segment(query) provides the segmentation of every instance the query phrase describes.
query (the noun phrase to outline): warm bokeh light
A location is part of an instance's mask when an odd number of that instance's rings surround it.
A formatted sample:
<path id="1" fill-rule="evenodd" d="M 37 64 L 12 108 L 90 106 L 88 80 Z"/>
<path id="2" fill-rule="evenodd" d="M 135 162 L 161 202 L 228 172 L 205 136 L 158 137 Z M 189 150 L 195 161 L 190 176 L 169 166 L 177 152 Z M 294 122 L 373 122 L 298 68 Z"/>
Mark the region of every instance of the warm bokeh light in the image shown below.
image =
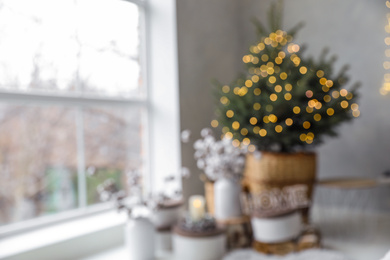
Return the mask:
<path id="1" fill-rule="evenodd" d="M 215 128 L 218 127 L 219 123 L 217 120 L 212 120 L 211 122 L 211 126 Z"/>
<path id="2" fill-rule="evenodd" d="M 252 125 L 256 125 L 258 121 L 259 120 L 255 117 L 251 117 L 250 120 L 249 120 Z"/>
<path id="3" fill-rule="evenodd" d="M 234 116 L 234 112 L 232 110 L 228 110 L 226 113 L 226 115 L 228 118 L 232 118 Z"/>

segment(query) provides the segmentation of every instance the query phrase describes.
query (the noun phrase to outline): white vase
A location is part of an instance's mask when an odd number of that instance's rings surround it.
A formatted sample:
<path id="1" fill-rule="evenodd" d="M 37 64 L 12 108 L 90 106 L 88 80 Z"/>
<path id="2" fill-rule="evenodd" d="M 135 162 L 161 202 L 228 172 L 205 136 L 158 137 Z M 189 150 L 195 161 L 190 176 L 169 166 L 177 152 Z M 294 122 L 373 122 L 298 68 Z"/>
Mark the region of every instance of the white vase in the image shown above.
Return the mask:
<path id="1" fill-rule="evenodd" d="M 155 256 L 155 228 L 153 224 L 146 218 L 137 218 L 133 219 L 129 219 L 126 225 L 125 232 L 126 245 L 129 255 L 129 260 L 153 260 Z"/>
<path id="2" fill-rule="evenodd" d="M 214 183 L 214 192 L 215 218 L 218 220 L 227 220 L 238 217 L 242 216 L 242 212 L 241 205 L 240 201 L 241 187 L 240 183 L 229 178 L 221 178 Z"/>

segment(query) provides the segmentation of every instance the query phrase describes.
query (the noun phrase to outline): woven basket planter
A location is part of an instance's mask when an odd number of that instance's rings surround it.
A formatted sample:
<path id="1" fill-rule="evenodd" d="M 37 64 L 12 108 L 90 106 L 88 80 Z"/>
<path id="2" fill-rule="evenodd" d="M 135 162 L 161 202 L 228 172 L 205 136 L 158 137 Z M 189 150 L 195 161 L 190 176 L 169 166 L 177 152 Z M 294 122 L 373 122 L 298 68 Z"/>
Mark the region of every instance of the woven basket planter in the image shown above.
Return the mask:
<path id="1" fill-rule="evenodd" d="M 246 165 L 244 173 L 244 178 L 242 182 L 244 190 L 252 194 L 260 193 L 275 188 L 281 188 L 298 184 L 306 184 L 308 188 L 307 195 L 308 200 L 312 198 L 313 188 L 316 178 L 316 164 L 317 158 L 316 153 L 294 153 L 290 154 L 286 153 L 279 153 L 263 152 L 259 158 L 252 154 L 248 154 L 246 160 Z M 308 222 L 308 210 L 304 210 L 303 218 L 305 222 Z"/>

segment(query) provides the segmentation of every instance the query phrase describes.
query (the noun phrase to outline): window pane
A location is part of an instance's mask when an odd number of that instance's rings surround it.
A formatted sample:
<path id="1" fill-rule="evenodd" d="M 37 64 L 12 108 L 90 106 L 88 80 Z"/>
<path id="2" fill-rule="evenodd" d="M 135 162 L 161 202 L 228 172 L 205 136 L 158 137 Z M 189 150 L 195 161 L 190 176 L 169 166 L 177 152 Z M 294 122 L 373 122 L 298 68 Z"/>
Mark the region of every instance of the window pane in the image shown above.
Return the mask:
<path id="1" fill-rule="evenodd" d="M 142 138 L 143 140 L 142 128 L 145 124 L 142 124 L 143 114 L 142 109 L 128 108 L 130 109 L 116 108 L 88 108 L 84 110 L 84 127 L 85 157 L 87 169 L 87 173 L 95 173 L 93 176 L 87 175 L 87 196 L 88 204 L 99 203 L 99 198 L 96 189 L 98 185 L 108 178 L 114 179 L 120 188 L 125 188 L 126 178 L 126 173 L 130 171 L 142 168 Z"/>
<path id="2" fill-rule="evenodd" d="M 76 174 L 77 164 L 77 149 L 75 115 L 75 110 L 61 107 L 43 106 L 21 106 L 0 104 L 0 221 L 0 225 L 12 223 L 74 208 L 77 206 L 77 178 Z"/>
<path id="3" fill-rule="evenodd" d="M 137 5 L 121 0 L 33 0 L 0 0 L 0 88 L 4 89 L 21 90 L 29 91 L 40 90 L 126 97 L 137 97 L 142 93 L 139 58 L 139 14 Z"/>

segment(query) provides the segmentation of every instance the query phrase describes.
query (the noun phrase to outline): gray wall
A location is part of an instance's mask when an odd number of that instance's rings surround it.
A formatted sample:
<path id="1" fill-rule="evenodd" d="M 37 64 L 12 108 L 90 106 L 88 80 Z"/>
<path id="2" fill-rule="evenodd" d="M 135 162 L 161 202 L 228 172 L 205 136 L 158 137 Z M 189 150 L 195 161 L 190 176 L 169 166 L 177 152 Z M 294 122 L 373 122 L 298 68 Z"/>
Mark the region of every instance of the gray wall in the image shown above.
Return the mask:
<path id="1" fill-rule="evenodd" d="M 296 42 L 308 44 L 306 54 L 316 57 L 325 45 L 330 48 L 331 54 L 338 55 L 337 68 L 349 63 L 351 80 L 362 82 L 360 103 L 361 117 L 339 128 L 339 137 L 330 139 L 317 149 L 319 154 L 319 178 L 343 176 L 377 177 L 384 171 L 390 169 L 390 96 L 381 96 L 379 92 L 385 71 L 382 66 L 384 60 L 386 13 L 385 1 L 359 0 L 291 0 L 286 1 L 284 23 L 286 29 L 300 21 L 306 22 L 305 26 L 297 35 Z M 182 129 L 191 129 L 197 138 L 201 128 L 208 126 L 213 114 L 210 79 L 215 78 L 227 83 L 242 70 L 241 57 L 254 40 L 254 28 L 248 18 L 255 16 L 264 21 L 270 0 L 220 0 L 206 1 L 178 0 L 178 25 L 181 111 Z M 360 207 L 374 207 L 380 209 L 390 209 L 390 193 L 388 188 L 380 188 L 372 190 L 348 191 L 341 191 L 318 188 L 316 200 L 322 203 L 339 205 L 343 203 Z M 186 144 L 183 148 L 183 164 L 192 167 L 193 179 L 185 184 L 186 194 L 201 193 L 201 183 L 195 181 L 199 172 L 194 165 L 192 146 Z"/>

